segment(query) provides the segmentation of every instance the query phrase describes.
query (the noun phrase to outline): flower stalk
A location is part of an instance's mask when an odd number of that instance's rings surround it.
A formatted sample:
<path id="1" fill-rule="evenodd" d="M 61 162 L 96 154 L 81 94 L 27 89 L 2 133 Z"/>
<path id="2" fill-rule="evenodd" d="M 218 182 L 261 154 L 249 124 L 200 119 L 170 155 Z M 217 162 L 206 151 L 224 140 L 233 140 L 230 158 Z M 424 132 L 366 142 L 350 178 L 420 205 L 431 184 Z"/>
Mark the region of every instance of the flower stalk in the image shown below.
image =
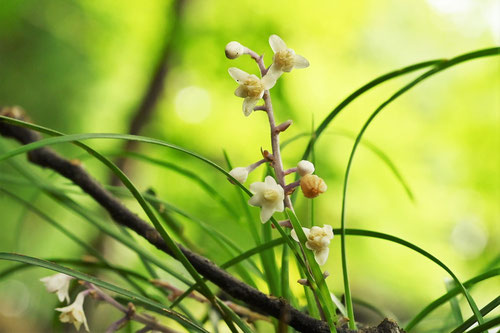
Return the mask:
<path id="1" fill-rule="evenodd" d="M 261 314 L 255 312 L 245 307 L 230 301 L 224 301 L 224 305 L 225 304 L 237 314 L 247 318 L 247 321 L 251 323 L 260 320 L 270 322 L 271 320 L 267 317 Z M 155 285 L 165 289 L 171 292 L 168 298 L 172 302 L 185 293 L 182 290 L 165 281 L 155 279 L 151 281 Z M 200 303 L 206 303 L 209 301 L 203 296 L 192 292 L 186 297 L 188 297 Z"/>
<path id="2" fill-rule="evenodd" d="M 253 110 L 261 110 L 266 112 L 268 118 L 272 151 L 272 156 L 266 151 L 262 151 L 264 159 L 268 161 L 274 170 L 275 178 L 267 176 L 264 182 L 257 182 L 250 185 L 250 191 L 254 194 L 248 202 L 251 206 L 261 206 L 260 216 L 262 223 L 267 222 L 275 212 L 282 212 L 287 207 L 294 215 L 294 209 L 290 197 L 299 185 L 305 197 L 313 198 L 326 191 L 327 187 L 323 180 L 317 176 L 312 174 L 315 168 L 310 161 L 300 161 L 296 167 L 284 170 L 280 148 L 280 133 L 288 129 L 293 121 L 289 120 L 277 125 L 273 108 L 270 90 L 283 73 L 289 72 L 296 68 L 304 68 L 309 66 L 307 59 L 295 53 L 292 49 L 288 48 L 282 39 L 276 35 L 271 35 L 269 42 L 274 53 L 272 65 L 266 68 L 263 57 L 248 48 L 243 51 L 255 60 L 259 68 L 261 76 L 260 80 L 253 76 L 233 67 L 229 69 L 230 74 L 240 85 L 234 94 L 245 99 L 243 105 L 244 116 L 249 116 Z M 299 244 L 307 271 L 312 274 L 311 257 L 306 251 L 314 251 L 314 260 L 321 265 L 325 263 L 329 253 L 328 246 L 333 235 L 330 230 L 327 236 L 321 229 L 321 236 L 315 228 L 311 234 L 313 239 L 309 239 L 305 244 Z M 333 310 L 321 308 L 331 301 L 322 305 L 314 288 L 314 296 L 322 319 L 333 325 L 334 314 L 330 317 Z M 246 169 L 240 167 L 231 170 L 230 174 L 236 179 L 246 180 L 247 174 Z M 285 176 L 296 172 L 301 176 L 300 180 L 287 185 L 285 180 Z M 242 50 L 239 44 L 232 42 L 226 47 L 233 50 L 235 54 Z M 322 298 L 330 298 L 329 293 L 324 282 L 316 281 L 322 285 Z M 284 227 L 301 227 L 288 222 Z M 265 101 L 263 105 L 256 105 L 261 98 Z M 329 313 L 329 318 L 325 317 L 325 312 Z M 319 236 L 318 241 L 313 238 Z M 291 230 L 293 236 L 295 230 Z M 334 326 L 330 327 L 335 331 Z M 315 266 L 315 270 L 320 269 Z"/>
<path id="3" fill-rule="evenodd" d="M 135 311 L 135 308 L 132 303 L 129 303 L 127 307 L 123 305 L 91 283 L 87 282 L 82 283 L 87 289 L 90 294 L 96 299 L 106 302 L 125 314 L 127 319 L 136 321 L 141 323 L 151 330 L 167 333 L 179 333 L 178 331 L 174 330 L 163 325 L 157 322 L 155 318 L 146 314 L 140 314 Z"/>

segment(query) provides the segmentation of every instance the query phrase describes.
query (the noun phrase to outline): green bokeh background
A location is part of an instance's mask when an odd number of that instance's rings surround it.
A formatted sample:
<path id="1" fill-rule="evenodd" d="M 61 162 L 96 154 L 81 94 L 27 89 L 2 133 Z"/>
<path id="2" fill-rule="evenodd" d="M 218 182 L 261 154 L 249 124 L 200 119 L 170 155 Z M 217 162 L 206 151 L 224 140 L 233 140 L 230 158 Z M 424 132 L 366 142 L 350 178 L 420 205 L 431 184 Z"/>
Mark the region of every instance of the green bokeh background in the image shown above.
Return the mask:
<path id="1" fill-rule="evenodd" d="M 500 10 L 497 1 L 450 0 L 406 1 L 386 0 L 291 2 L 189 0 L 174 43 L 174 51 L 163 95 L 151 121 L 141 133 L 191 149 L 224 166 L 223 150 L 227 151 L 236 166 L 245 166 L 259 159 L 261 148 L 270 149 L 265 113 L 256 112 L 246 119 L 241 112 L 241 100 L 232 94 L 237 85 L 226 72 L 233 65 L 257 75 L 257 68 L 248 56 L 230 61 L 223 56 L 226 43 L 234 39 L 264 55 L 269 65 L 272 53 L 267 41 L 270 34 L 279 34 L 293 50 L 309 59 L 311 67 L 284 75 L 272 92 L 277 122 L 293 119 L 294 125 L 282 135 L 282 140 L 310 131 L 313 122 L 317 125 L 347 95 L 376 76 L 421 61 L 452 56 L 500 43 Z M 495 56 L 462 64 L 424 81 L 383 111 L 366 133 L 365 139 L 382 149 L 397 166 L 414 192 L 415 203 L 408 199 L 401 185 L 373 152 L 361 146 L 353 165 L 347 203 L 347 226 L 390 233 L 419 245 L 445 262 L 463 281 L 477 274 L 500 253 L 500 157 L 500 64 Z M 21 105 L 36 123 L 67 133 L 100 132 L 125 133 L 154 70 L 165 41 L 171 38 L 172 1 L 125 1 L 3 0 L 0 5 L 0 105 Z M 349 272 L 353 294 L 394 313 L 402 323 L 444 292 L 445 272 L 427 259 L 397 245 L 365 238 L 347 238 Z M 353 140 L 339 133 L 355 134 L 372 111 L 418 72 L 389 82 L 362 96 L 340 114 L 316 143 L 316 173 L 326 180 L 329 190 L 315 201 L 316 223 L 339 227 L 343 176 Z M 159 196 L 209 223 L 247 249 L 254 245 L 247 228 L 235 222 L 217 203 L 190 180 L 164 169 L 138 162 L 129 174 L 139 189 L 154 188 Z M 80 257 L 83 252 L 55 230 L 6 197 L 0 195 L 0 250 L 42 257 Z M 42 331 L 51 328 L 55 297 L 46 294 L 37 279 L 49 272 L 33 269 L 0 281 L 0 333 L 14 323 Z M 221 175 L 197 161 L 162 148 L 141 145 L 144 154 L 173 162 L 197 172 L 233 204 L 240 205 L 233 188 Z M 30 188 L 9 186 L 85 238 L 94 241 L 97 231 Z M 334 240 L 327 265 L 329 287 L 338 297 L 343 293 L 338 236 Z M 185 220 L 188 235 L 218 264 L 229 258 L 193 224 Z M 142 271 L 138 258 L 113 241 L 107 242 L 106 253 L 110 260 Z M 481 308 L 499 292 L 499 279 L 492 279 L 474 288 L 473 295 Z M 283 150 L 285 167 L 294 167 L 304 150 L 308 139 L 302 137 Z M 89 158 L 84 166 L 102 182 L 110 178 L 107 170 Z M 122 142 L 93 140 L 90 145 L 103 153 L 119 150 Z M 310 202 L 300 197 L 295 210 L 307 225 Z M 68 145 L 55 147 L 67 157 L 82 157 L 82 151 Z M 111 322 L 98 315 L 91 323 L 102 328 Z M 76 195 L 90 210 L 96 207 L 92 201 Z M 430 317 L 440 321 L 447 305 Z M 46 178 L 50 173 L 33 167 L 34 173 Z M 249 177 L 255 182 L 263 176 L 260 170 Z M 461 302 L 466 318 L 471 314 L 465 302 Z M 3 161 L 0 171 L 13 172 Z M 14 143 L 1 139 L 3 146 L 14 147 Z M 65 180 L 54 176 L 54 183 L 65 184 Z M 137 213 L 141 210 L 132 202 L 127 202 Z M 102 306 L 113 317 L 119 314 Z M 291 282 L 299 275 L 293 268 Z"/>

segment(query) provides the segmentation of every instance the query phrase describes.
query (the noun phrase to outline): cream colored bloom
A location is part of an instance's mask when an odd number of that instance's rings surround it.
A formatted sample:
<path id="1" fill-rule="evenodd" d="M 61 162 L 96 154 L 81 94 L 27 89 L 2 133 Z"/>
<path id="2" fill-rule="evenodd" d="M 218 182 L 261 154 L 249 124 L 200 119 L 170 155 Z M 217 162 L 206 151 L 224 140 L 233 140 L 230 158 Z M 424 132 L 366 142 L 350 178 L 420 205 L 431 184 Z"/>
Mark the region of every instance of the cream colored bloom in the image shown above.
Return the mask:
<path id="1" fill-rule="evenodd" d="M 225 50 L 225 54 L 227 58 L 231 59 L 235 59 L 245 53 L 245 47 L 238 42 L 234 41 L 227 43 Z"/>
<path id="2" fill-rule="evenodd" d="M 243 107 L 243 112 L 245 116 L 249 116 L 253 110 L 258 101 L 263 97 L 264 91 L 271 88 L 272 86 L 268 80 L 262 80 L 253 74 L 251 75 L 235 67 L 231 67 L 228 71 L 232 78 L 238 83 L 239 83 L 239 87 L 235 91 L 235 95 L 239 97 L 244 98 Z"/>
<path id="3" fill-rule="evenodd" d="M 86 319 L 83 308 L 83 304 L 86 294 L 87 296 L 87 291 L 83 291 L 78 294 L 74 302 L 68 306 L 61 308 L 56 308 L 55 310 L 62 312 L 59 317 L 60 321 L 64 323 L 73 323 L 77 330 L 79 330 L 82 323 L 83 323 L 86 330 L 89 331 L 88 325 Z"/>
<path id="4" fill-rule="evenodd" d="M 334 237 L 333 231 L 331 225 L 324 225 L 323 228 L 314 225 L 311 229 L 307 228 L 302 228 L 307 238 L 307 240 L 305 244 L 308 249 L 314 252 L 315 259 L 318 264 L 321 265 L 325 264 L 328 257 L 330 240 Z M 292 229 L 291 236 L 295 241 L 299 242 L 296 232 Z"/>
<path id="5" fill-rule="evenodd" d="M 294 68 L 305 68 L 309 66 L 308 60 L 302 56 L 295 54 L 294 50 L 287 47 L 284 41 L 278 36 L 274 34 L 270 36 L 269 41 L 271 47 L 274 53 L 273 62 L 266 76 L 267 80 L 272 81 L 274 86 L 277 79 L 281 76 L 283 72 L 290 72 Z"/>
<path id="6" fill-rule="evenodd" d="M 250 191 L 254 194 L 251 199 L 247 202 L 253 206 L 257 206 L 261 207 L 260 219 L 262 223 L 267 222 L 276 211 L 281 212 L 284 210 L 284 191 L 282 187 L 276 183 L 275 179 L 270 176 L 265 177 L 265 182 L 255 182 L 250 185 Z"/>
<path id="7" fill-rule="evenodd" d="M 68 292 L 70 281 L 74 278 L 63 273 L 57 273 L 57 274 L 40 279 L 44 283 L 46 290 L 50 293 L 56 293 L 60 302 L 65 300 L 69 303 L 70 298 L 69 297 Z"/>
<path id="8" fill-rule="evenodd" d="M 311 174 L 313 173 L 315 169 L 314 164 L 309 161 L 305 160 L 301 160 L 297 165 L 297 171 L 301 177 L 307 174 Z"/>
<path id="9" fill-rule="evenodd" d="M 229 174 L 241 183 L 244 184 L 247 179 L 249 172 L 248 173 L 248 168 L 244 167 L 236 167 L 229 172 Z"/>

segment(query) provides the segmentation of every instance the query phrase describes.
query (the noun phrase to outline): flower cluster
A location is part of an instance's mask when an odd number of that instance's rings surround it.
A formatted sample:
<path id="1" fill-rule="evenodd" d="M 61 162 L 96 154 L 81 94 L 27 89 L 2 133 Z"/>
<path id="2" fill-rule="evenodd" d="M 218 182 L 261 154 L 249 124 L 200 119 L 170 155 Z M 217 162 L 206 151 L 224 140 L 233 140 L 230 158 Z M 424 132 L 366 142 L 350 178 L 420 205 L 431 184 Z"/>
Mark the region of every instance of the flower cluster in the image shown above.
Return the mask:
<path id="1" fill-rule="evenodd" d="M 56 308 L 56 310 L 61 312 L 59 318 L 61 322 L 74 324 L 74 325 L 78 331 L 83 323 L 86 330 L 89 331 L 88 325 L 86 319 L 83 308 L 83 303 L 88 292 L 87 290 L 79 293 L 73 303 L 65 307 L 60 308 Z M 61 302 L 65 300 L 69 304 L 70 298 L 68 293 L 70 282 L 74 277 L 59 273 L 57 274 L 40 279 L 44 283 L 46 288 L 49 293 L 56 293 Z"/>
<path id="2" fill-rule="evenodd" d="M 242 70 L 232 66 L 228 71 L 231 76 L 239 85 L 235 91 L 235 95 L 244 99 L 243 106 L 243 112 L 245 116 L 249 116 L 258 102 L 263 96 L 265 91 L 270 89 L 274 86 L 276 82 L 284 72 L 289 72 L 294 68 L 305 68 L 309 66 L 309 62 L 302 56 L 295 54 L 294 50 L 288 48 L 283 40 L 278 35 L 270 35 L 269 42 L 274 53 L 273 60 L 273 64 L 266 70 L 266 74 L 260 79 L 255 75 L 246 73 Z M 234 59 L 243 54 L 251 54 L 250 50 L 237 42 L 234 41 L 227 44 L 225 52 L 226 56 L 230 59 Z"/>
<path id="3" fill-rule="evenodd" d="M 279 134 L 285 131 L 292 123 L 291 119 L 279 125 L 275 124 L 269 91 L 276 83 L 283 73 L 290 72 L 295 68 L 305 68 L 310 65 L 307 59 L 295 53 L 293 49 L 288 48 L 285 42 L 278 35 L 270 35 L 269 43 L 274 53 L 272 64 L 267 68 L 265 67 L 263 57 L 238 42 L 234 41 L 227 44 L 225 51 L 227 58 L 234 59 L 246 54 L 253 58 L 257 63 L 260 70 L 261 77 L 247 73 L 235 67 L 228 68 L 229 74 L 239 85 L 235 91 L 235 95 L 244 99 L 243 104 L 243 112 L 246 117 L 256 110 L 267 111 L 271 130 L 272 155 L 267 151 L 262 151 L 263 159 L 247 167 L 236 167 L 229 172 L 231 182 L 245 183 L 250 173 L 259 165 L 267 162 L 274 170 L 275 177 L 267 176 L 263 182 L 255 182 L 250 185 L 250 191 L 252 195 L 248 202 L 249 205 L 260 207 L 260 219 L 263 224 L 272 218 L 274 212 L 283 212 L 286 206 L 292 209 L 292 204 L 288 197 L 299 185 L 305 197 L 314 198 L 327 190 L 327 186 L 323 179 L 313 174 L 316 168 L 310 161 L 302 160 L 294 168 L 283 170 L 280 153 Z M 307 237 L 306 248 L 314 252 L 316 261 L 321 265 L 325 264 L 329 251 L 328 247 L 333 235 L 332 228 L 326 224 L 323 228 L 315 227 L 310 229 L 304 228 Z M 286 185 L 285 176 L 296 172 L 301 179 Z M 280 222 L 281 226 L 292 227 L 289 220 Z M 264 98 L 264 105 L 257 107 L 257 103 Z M 296 233 L 292 230 L 292 237 L 298 241 Z"/>

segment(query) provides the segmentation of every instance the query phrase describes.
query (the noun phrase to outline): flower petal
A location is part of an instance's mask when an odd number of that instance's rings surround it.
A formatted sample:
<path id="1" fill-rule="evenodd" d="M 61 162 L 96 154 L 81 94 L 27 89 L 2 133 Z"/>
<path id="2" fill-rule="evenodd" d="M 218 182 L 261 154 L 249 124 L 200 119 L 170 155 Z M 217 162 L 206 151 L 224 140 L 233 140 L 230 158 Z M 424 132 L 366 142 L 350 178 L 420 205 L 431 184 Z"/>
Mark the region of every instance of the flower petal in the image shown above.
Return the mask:
<path id="1" fill-rule="evenodd" d="M 265 184 L 267 185 L 276 186 L 277 184 L 275 179 L 271 176 L 266 176 L 265 180 Z"/>
<path id="2" fill-rule="evenodd" d="M 283 212 L 284 210 L 284 204 L 283 200 L 280 200 L 277 204 L 275 208 L 276 211 L 279 212 Z"/>
<path id="3" fill-rule="evenodd" d="M 262 223 L 266 223 L 272 216 L 274 212 L 274 210 L 272 206 L 269 206 L 265 205 L 267 206 L 262 206 L 260 214 L 260 218 Z"/>
<path id="4" fill-rule="evenodd" d="M 249 74 L 244 71 L 240 69 L 235 67 L 232 67 L 228 69 L 228 71 L 229 73 L 234 80 L 239 83 L 243 82 L 249 75 Z"/>
<path id="5" fill-rule="evenodd" d="M 300 69 L 303 68 L 309 67 L 309 65 L 310 65 L 308 60 L 302 56 L 295 54 L 294 59 L 294 68 Z"/>
<path id="6" fill-rule="evenodd" d="M 248 200 L 248 204 L 252 206 L 261 206 L 262 199 L 262 195 L 259 193 L 257 193 Z"/>
<path id="7" fill-rule="evenodd" d="M 254 98 L 246 97 L 243 102 L 243 112 L 246 117 L 248 117 L 253 111 L 253 109 L 259 100 L 259 99 Z"/>
<path id="8" fill-rule="evenodd" d="M 247 180 L 248 174 L 248 169 L 244 167 L 238 167 L 234 168 L 228 173 L 233 177 L 239 182 L 243 184 Z"/>
<path id="9" fill-rule="evenodd" d="M 272 88 L 283 73 L 283 71 L 279 69 L 273 64 L 272 64 L 265 76 L 261 79 L 261 81 L 264 87 L 264 89 L 268 90 Z"/>
<path id="10" fill-rule="evenodd" d="M 324 231 L 326 232 L 330 239 L 332 239 L 334 236 L 333 230 L 331 225 L 326 225 L 326 223 L 323 227 Z"/>
<path id="11" fill-rule="evenodd" d="M 274 34 L 269 37 L 269 43 L 274 53 L 276 53 L 282 50 L 288 49 L 284 41 L 278 36 Z"/>
<path id="12" fill-rule="evenodd" d="M 310 233 L 310 229 L 308 228 L 302 227 L 304 228 L 302 228 L 306 236 L 306 238 L 309 238 Z"/>
<path id="13" fill-rule="evenodd" d="M 55 310 L 62 312 L 59 317 L 60 321 L 64 323 L 73 323 L 78 331 L 82 323 L 84 324 L 86 330 L 89 331 L 89 330 L 85 315 L 83 308 L 83 303 L 88 291 L 83 291 L 78 294 L 74 302 L 68 306 L 61 308 L 56 308 Z"/>
<path id="14" fill-rule="evenodd" d="M 295 241 L 300 242 L 298 237 L 295 231 L 296 230 L 292 230 L 291 232 L 291 236 Z M 308 238 L 310 231 L 310 229 L 308 228 L 303 227 L 302 229 L 306 236 L 306 238 Z"/>
<path id="15" fill-rule="evenodd" d="M 235 91 L 234 94 L 238 97 L 245 98 L 246 96 L 247 98 L 248 92 L 245 86 L 241 85 L 239 85 Z"/>
<path id="16" fill-rule="evenodd" d="M 320 265 L 324 265 L 325 264 L 328 257 L 329 252 L 329 248 L 328 247 L 324 247 L 326 248 L 323 248 L 319 251 L 315 251 L 314 253 L 316 262 Z"/>
<path id="17" fill-rule="evenodd" d="M 257 193 L 264 190 L 267 187 L 265 183 L 263 182 L 255 182 L 250 185 L 250 191 L 253 193 Z"/>
<path id="18" fill-rule="evenodd" d="M 75 318 L 78 322 L 83 323 L 86 330 L 87 331 L 89 331 L 88 323 L 87 322 L 86 317 L 83 311 L 83 309 L 82 307 L 82 311 L 78 311 L 74 313 Z"/>
<path id="19" fill-rule="evenodd" d="M 58 290 L 56 294 L 60 302 L 63 302 L 66 298 L 67 303 L 69 303 L 70 299 L 68 292 L 68 289 L 65 290 L 61 289 L 62 290 Z"/>
<path id="20" fill-rule="evenodd" d="M 69 297 L 68 292 L 70 280 L 74 279 L 70 276 L 60 273 L 40 279 L 44 284 L 48 292 L 57 294 L 58 299 L 63 302 L 65 298 L 69 304 Z"/>

